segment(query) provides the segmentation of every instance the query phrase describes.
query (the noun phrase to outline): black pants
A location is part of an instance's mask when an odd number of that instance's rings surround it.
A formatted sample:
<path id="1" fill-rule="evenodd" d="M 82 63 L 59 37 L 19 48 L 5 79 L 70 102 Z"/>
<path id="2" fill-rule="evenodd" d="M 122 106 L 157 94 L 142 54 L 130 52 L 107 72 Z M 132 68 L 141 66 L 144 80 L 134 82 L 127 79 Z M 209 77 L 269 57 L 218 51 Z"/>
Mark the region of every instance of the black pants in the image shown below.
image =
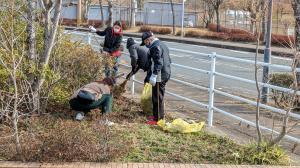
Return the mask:
<path id="1" fill-rule="evenodd" d="M 164 102 L 165 88 L 167 81 L 165 82 L 157 82 L 155 86 L 152 87 L 152 95 L 153 111 L 153 115 L 155 120 L 157 121 L 161 119 L 164 119 Z"/>

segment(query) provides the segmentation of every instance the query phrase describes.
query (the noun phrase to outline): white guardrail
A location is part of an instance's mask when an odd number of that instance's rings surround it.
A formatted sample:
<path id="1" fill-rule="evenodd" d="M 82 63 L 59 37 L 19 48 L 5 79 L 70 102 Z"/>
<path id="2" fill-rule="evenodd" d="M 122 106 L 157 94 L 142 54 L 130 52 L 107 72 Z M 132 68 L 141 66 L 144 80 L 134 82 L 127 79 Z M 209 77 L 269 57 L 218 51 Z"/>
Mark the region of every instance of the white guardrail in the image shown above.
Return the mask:
<path id="1" fill-rule="evenodd" d="M 197 105 L 202 108 L 208 109 L 208 126 L 213 126 L 213 115 L 215 111 L 239 121 L 247 124 L 256 128 L 256 124 L 253 122 L 242 118 L 238 116 L 225 111 L 214 106 L 214 94 L 216 93 L 226 97 L 246 103 L 253 106 L 257 105 L 256 101 L 251 100 L 235 95 L 218 90 L 214 88 L 215 82 L 215 77 L 220 76 L 225 78 L 252 84 L 255 84 L 255 81 L 243 78 L 225 74 L 215 71 L 215 68 L 217 59 L 228 60 L 242 63 L 251 64 L 255 64 L 255 61 L 237 58 L 217 54 L 214 52 L 210 54 L 201 53 L 183 50 L 172 48 L 171 51 L 178 51 L 187 53 L 192 54 L 196 54 L 203 57 L 210 57 L 210 71 L 205 70 L 191 67 L 183 65 L 172 63 L 172 67 L 173 66 L 190 70 L 209 75 L 209 88 L 193 84 L 188 82 L 173 78 L 169 79 L 175 82 L 182 84 L 199 89 L 208 91 L 209 95 L 209 100 L 208 104 L 203 103 L 181 95 L 166 91 L 166 93 L 178 98 L 189 102 Z M 287 93 L 294 93 L 293 89 L 276 86 L 266 83 L 259 82 L 258 84 L 269 88 Z M 282 65 L 271 64 L 269 63 L 257 62 L 257 65 L 263 66 L 267 66 L 271 67 L 275 69 L 279 69 L 287 71 L 292 71 L 291 67 Z M 285 110 L 274 107 L 264 104 L 259 104 L 260 107 L 271 111 L 275 113 L 286 114 Z M 71 34 L 82 35 L 87 37 L 87 41 L 91 46 L 92 37 L 91 33 L 70 32 Z M 135 82 L 139 84 L 144 84 L 144 83 L 135 79 L 134 75 L 132 79 L 131 93 L 134 94 L 135 92 Z M 285 138 L 300 144 L 300 139 L 286 134 Z M 279 132 L 263 126 L 262 125 L 260 129 L 278 134 Z M 299 120 L 300 118 L 300 114 L 290 113 L 290 117 Z M 297 68 L 296 71 L 300 73 L 300 68 Z M 129 65 L 121 64 L 122 65 L 129 68 Z M 297 95 L 300 95 L 300 91 L 296 91 Z M 126 52 L 122 54 L 128 55 Z"/>

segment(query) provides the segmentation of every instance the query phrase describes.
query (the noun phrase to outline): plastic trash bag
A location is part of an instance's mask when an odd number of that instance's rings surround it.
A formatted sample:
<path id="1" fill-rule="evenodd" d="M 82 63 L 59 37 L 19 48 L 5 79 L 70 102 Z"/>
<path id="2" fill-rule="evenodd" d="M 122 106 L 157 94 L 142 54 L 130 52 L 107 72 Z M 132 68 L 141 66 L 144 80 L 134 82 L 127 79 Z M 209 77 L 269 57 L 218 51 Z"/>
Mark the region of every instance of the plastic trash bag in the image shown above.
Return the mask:
<path id="1" fill-rule="evenodd" d="M 188 133 L 197 132 L 201 131 L 204 125 L 204 122 L 197 123 L 195 122 L 189 123 L 180 118 L 174 120 L 170 123 L 166 123 L 165 120 L 162 120 L 158 121 L 157 125 L 160 127 L 165 131 L 171 132 L 184 133 Z"/>
<path id="2" fill-rule="evenodd" d="M 146 83 L 143 90 L 141 98 L 141 105 L 143 112 L 148 114 L 148 113 L 152 114 L 152 89 L 152 85 L 150 83 Z"/>

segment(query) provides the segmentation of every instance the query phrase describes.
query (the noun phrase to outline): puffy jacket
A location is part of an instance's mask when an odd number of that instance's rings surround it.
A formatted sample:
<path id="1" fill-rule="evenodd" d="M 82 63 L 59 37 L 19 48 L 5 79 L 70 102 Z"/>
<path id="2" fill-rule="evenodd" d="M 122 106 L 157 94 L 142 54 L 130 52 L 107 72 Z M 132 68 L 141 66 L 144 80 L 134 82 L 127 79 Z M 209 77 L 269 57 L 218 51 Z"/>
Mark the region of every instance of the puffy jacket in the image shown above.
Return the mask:
<path id="1" fill-rule="evenodd" d="M 100 36 L 105 36 L 104 44 L 103 49 L 105 51 L 111 53 L 118 51 L 121 49 L 122 38 L 122 34 L 117 34 L 113 32 L 113 28 L 112 27 L 108 27 L 103 31 L 97 31 L 96 33 Z"/>

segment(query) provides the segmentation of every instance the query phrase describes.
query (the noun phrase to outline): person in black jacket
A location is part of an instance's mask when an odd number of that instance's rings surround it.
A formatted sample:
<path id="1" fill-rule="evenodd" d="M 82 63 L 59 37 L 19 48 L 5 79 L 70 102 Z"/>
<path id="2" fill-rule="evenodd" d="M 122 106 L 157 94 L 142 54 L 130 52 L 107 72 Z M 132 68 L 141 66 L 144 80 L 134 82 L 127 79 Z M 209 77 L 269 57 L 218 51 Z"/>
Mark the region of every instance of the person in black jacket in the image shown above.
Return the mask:
<path id="1" fill-rule="evenodd" d="M 131 76 L 137 73 L 139 69 L 141 69 L 145 71 L 147 71 L 149 70 L 150 60 L 148 57 L 148 53 L 149 49 L 148 48 L 144 46 L 140 46 L 135 42 L 133 38 L 128 38 L 126 47 L 128 50 L 130 54 L 131 62 L 132 71 L 127 75 L 126 79 L 128 80 L 132 77 Z"/>
<path id="2" fill-rule="evenodd" d="M 115 62 L 113 68 L 113 72 L 112 76 L 117 76 L 118 68 L 120 60 L 121 53 L 122 49 L 122 44 L 121 46 L 123 34 L 122 30 L 122 26 L 120 22 L 118 21 L 116 21 L 113 26 L 114 27 L 108 27 L 103 31 L 98 31 L 92 26 L 89 27 L 90 31 L 99 35 L 100 36 L 105 36 L 105 38 L 103 46 L 104 55 L 108 56 L 112 56 L 115 57 Z M 111 72 L 110 68 L 106 65 L 105 69 L 105 73 L 106 77 L 110 77 L 111 76 Z"/>
<path id="3" fill-rule="evenodd" d="M 147 48 L 149 48 L 149 57 L 151 60 L 151 69 L 148 73 L 145 82 L 149 82 L 153 87 L 152 88 L 152 93 L 153 113 L 153 120 L 150 120 L 146 123 L 152 125 L 156 125 L 158 120 L 164 119 L 164 100 L 165 88 L 166 84 L 170 78 L 171 76 L 171 60 L 168 47 L 165 44 L 155 37 L 151 31 L 147 32 L 142 33 L 142 44 L 140 45 L 146 45 Z"/>

